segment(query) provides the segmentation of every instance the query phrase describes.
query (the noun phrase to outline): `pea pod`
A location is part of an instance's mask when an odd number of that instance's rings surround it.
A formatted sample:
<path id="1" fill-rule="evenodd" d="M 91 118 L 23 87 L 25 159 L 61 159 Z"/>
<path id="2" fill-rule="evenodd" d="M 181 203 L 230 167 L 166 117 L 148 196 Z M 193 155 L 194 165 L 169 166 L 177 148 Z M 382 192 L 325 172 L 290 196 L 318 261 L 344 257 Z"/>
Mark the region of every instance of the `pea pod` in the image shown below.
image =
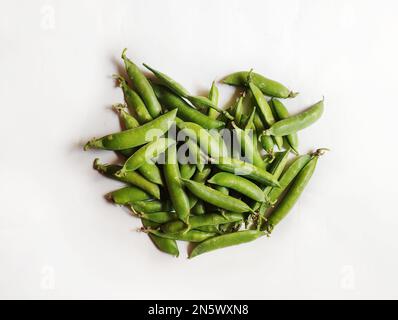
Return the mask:
<path id="1" fill-rule="evenodd" d="M 195 229 L 199 227 L 213 225 L 217 225 L 231 222 L 242 221 L 244 217 L 242 213 L 227 213 L 224 215 L 222 215 L 215 213 L 206 214 L 197 216 L 192 216 L 190 219 L 190 223 L 188 228 L 183 222 L 179 221 L 172 221 L 165 224 L 161 226 L 161 230 L 166 233 L 173 233 L 185 231 L 191 229 Z"/>
<path id="2" fill-rule="evenodd" d="M 320 149 L 315 152 L 312 158 L 297 175 L 287 193 L 269 217 L 266 223 L 267 229 L 270 233 L 276 225 L 288 214 L 291 209 L 295 204 L 310 180 L 316 167 L 319 156 L 323 154 L 323 150 Z"/>
<path id="3" fill-rule="evenodd" d="M 215 164 L 218 168 L 224 171 L 245 176 L 252 180 L 256 181 L 262 184 L 278 187 L 280 185 L 273 175 L 269 173 L 265 170 L 257 167 L 249 163 L 236 159 L 225 157 L 218 160 Z"/>
<path id="4" fill-rule="evenodd" d="M 149 82 L 145 76 L 135 64 L 130 60 L 126 57 L 126 53 L 127 49 L 124 49 L 122 53 L 122 59 L 124 60 L 126 71 L 135 89 L 138 94 L 142 99 L 150 114 L 152 118 L 158 117 L 161 113 L 162 109 L 160 103 L 159 103 L 155 94 Z"/>
<path id="5" fill-rule="evenodd" d="M 265 163 L 264 163 L 260 153 L 259 152 L 257 146 L 257 139 L 253 139 L 253 136 L 250 136 L 250 132 L 254 133 L 249 129 L 243 130 L 239 128 L 233 123 L 232 123 L 235 133 L 237 136 L 240 143 L 240 145 L 244 154 L 247 159 L 249 159 L 249 162 L 260 168 L 265 168 Z"/>
<path id="6" fill-rule="evenodd" d="M 167 202 L 160 201 L 156 200 L 152 200 L 150 201 L 134 201 L 131 205 L 131 207 L 132 211 L 137 212 L 147 213 L 151 213 L 163 211 L 170 211 L 171 207 L 169 203 Z"/>
<path id="7" fill-rule="evenodd" d="M 225 147 L 222 141 L 216 138 L 212 135 L 206 130 L 199 125 L 191 122 L 181 122 L 177 124 L 178 128 L 185 134 L 190 138 L 197 142 L 203 151 L 210 155 L 210 157 L 217 158 L 221 156 L 226 153 Z"/>
<path id="8" fill-rule="evenodd" d="M 306 128 L 318 120 L 322 116 L 324 109 L 324 105 L 323 100 L 321 100 L 303 112 L 279 121 L 275 123 L 268 129 L 265 132 L 266 135 L 279 136 L 284 136 L 292 134 Z"/>
<path id="9" fill-rule="evenodd" d="M 190 180 L 182 179 L 182 180 L 189 191 L 195 195 L 198 198 L 206 202 L 223 209 L 233 212 L 239 212 L 237 213 L 248 212 L 252 210 L 247 204 L 240 200 L 230 196 L 226 195 L 219 191 L 211 188 L 200 183 Z"/>
<path id="10" fill-rule="evenodd" d="M 149 143 L 142 147 L 138 150 L 130 157 L 128 159 L 125 163 L 121 170 L 117 174 L 117 176 L 124 176 L 127 172 L 134 171 L 141 167 L 145 163 L 151 163 L 152 159 L 157 157 L 171 146 L 177 142 L 173 139 L 165 138 L 159 138 Z"/>
<path id="11" fill-rule="evenodd" d="M 177 109 L 177 114 L 183 121 L 193 122 L 198 124 L 204 128 L 209 129 L 214 129 L 224 127 L 225 123 L 221 121 L 211 118 L 205 115 L 191 106 L 183 99 L 172 92 L 166 88 L 160 85 L 152 84 L 155 92 L 159 100 L 166 108 L 170 109 Z"/>
<path id="12" fill-rule="evenodd" d="M 161 212 L 145 213 L 137 213 L 137 214 L 140 218 L 158 223 L 163 224 L 163 223 L 167 223 L 176 219 L 176 214 L 172 212 L 162 211 Z"/>
<path id="13" fill-rule="evenodd" d="M 256 113 L 253 120 L 253 124 L 255 128 L 257 133 L 260 134 L 259 140 L 264 150 L 272 157 L 273 157 L 274 153 L 274 142 L 271 136 L 267 136 L 263 134 L 262 134 L 265 129 L 264 125 L 260 117 L 257 112 Z"/>
<path id="14" fill-rule="evenodd" d="M 144 63 L 142 64 L 155 75 L 162 83 L 163 84 L 178 95 L 185 98 L 189 96 L 189 93 L 187 89 L 186 89 L 180 84 L 171 78 L 167 75 L 155 69 Z"/>
<path id="15" fill-rule="evenodd" d="M 179 252 L 178 247 L 175 240 L 163 238 L 151 233 L 148 234 L 148 235 L 156 247 L 161 251 L 177 257 L 179 256 Z M 154 228 L 158 226 L 159 225 L 155 223 L 144 219 L 141 219 L 143 225 L 145 229 L 150 228 Z"/>
<path id="16" fill-rule="evenodd" d="M 144 162 L 138 169 L 139 172 L 148 180 L 156 184 L 163 186 L 163 179 L 159 167 L 155 164 L 151 162 Z"/>
<path id="17" fill-rule="evenodd" d="M 311 155 L 303 155 L 296 158 L 292 164 L 288 167 L 279 180 L 280 187 L 276 188 L 272 188 L 268 195 L 268 200 L 271 204 L 275 203 L 280 196 L 286 189 L 294 179 L 304 167 L 311 159 Z"/>
<path id="18" fill-rule="evenodd" d="M 184 164 L 181 164 L 180 167 L 180 173 L 182 178 L 189 179 L 194 175 L 196 170 L 196 166 L 188 163 Z"/>
<path id="19" fill-rule="evenodd" d="M 92 148 L 111 150 L 121 150 L 142 145 L 152 140 L 156 137 L 159 137 L 169 130 L 175 119 L 177 110 L 173 110 L 149 122 L 138 127 L 108 135 L 98 139 L 94 139 L 88 142 L 87 143 L 84 148 L 86 150 Z"/>
<path id="20" fill-rule="evenodd" d="M 125 176 L 121 177 L 116 176 L 116 172 L 118 172 L 122 167 L 118 165 L 102 164 L 100 163 L 99 159 L 94 159 L 94 169 L 107 176 L 116 180 L 131 184 L 138 187 L 154 197 L 154 198 L 159 199 L 160 197 L 160 191 L 159 186 L 149 181 L 143 177 L 139 173 L 132 171 L 133 172 L 128 172 Z"/>
<path id="21" fill-rule="evenodd" d="M 196 143 L 196 142 L 190 139 L 189 138 L 186 142 L 186 143 L 188 146 L 188 147 L 190 154 L 193 158 L 196 163 L 196 166 L 199 172 L 201 172 L 205 169 L 204 168 L 206 161 L 205 157 L 203 153 L 199 147 Z"/>
<path id="22" fill-rule="evenodd" d="M 202 172 L 196 172 L 192 179 L 192 180 L 203 184 L 205 183 L 208 176 L 210 175 L 211 171 L 210 167 L 205 167 Z M 199 200 L 197 197 L 195 197 L 191 192 L 188 196 L 190 201 L 191 208 L 193 209 L 196 205 Z M 180 176 L 183 178 L 185 177 Z"/>
<path id="23" fill-rule="evenodd" d="M 298 93 L 295 93 L 291 91 L 279 82 L 269 79 L 257 73 L 252 72 L 251 80 L 262 92 L 264 94 L 271 97 L 282 98 L 291 98 L 295 97 Z M 241 71 L 231 74 L 222 80 L 223 83 L 236 86 L 244 86 L 248 87 L 248 79 L 249 71 Z"/>
<path id="24" fill-rule="evenodd" d="M 271 102 L 272 102 L 271 106 L 275 112 L 278 120 L 283 120 L 288 118 L 289 117 L 289 113 L 285 106 L 284 106 L 282 102 L 276 99 L 272 99 Z M 298 136 L 295 132 L 285 136 L 287 142 L 290 147 L 291 147 L 295 154 L 298 154 Z"/>
<path id="25" fill-rule="evenodd" d="M 190 205 L 189 200 L 184 190 L 184 187 L 179 179 L 181 178 L 178 163 L 176 147 L 175 144 L 168 149 L 166 153 L 166 162 L 164 166 L 164 175 L 167 187 L 170 197 L 172 203 L 178 217 L 181 220 L 188 225 L 189 219 L 190 209 Z"/>
<path id="26" fill-rule="evenodd" d="M 127 112 L 125 110 L 125 106 L 122 104 L 116 104 L 118 105 L 113 105 L 113 109 L 119 114 L 119 117 L 125 130 L 126 130 L 138 127 L 140 125 L 138 121 L 132 116 Z M 120 150 L 119 153 L 123 155 L 123 156 L 127 158 L 131 156 L 135 151 L 137 149 L 133 148 L 127 148 L 129 149 Z"/>
<path id="27" fill-rule="evenodd" d="M 224 172 L 220 172 L 216 174 L 209 180 L 208 179 L 208 183 L 214 184 L 228 188 L 236 191 L 250 198 L 259 202 L 265 202 L 265 197 L 263 192 L 257 185 L 250 181 L 240 176 L 235 175 L 231 173 Z"/>
<path id="28" fill-rule="evenodd" d="M 191 210 L 191 213 L 194 215 L 204 215 L 206 213 L 206 209 L 203 202 L 204 201 L 198 200 Z"/>
<path id="29" fill-rule="evenodd" d="M 215 236 L 217 234 L 213 233 L 206 232 L 195 230 L 191 230 L 187 232 L 176 233 L 170 234 L 162 232 L 158 230 L 148 229 L 147 232 L 162 238 L 169 239 L 186 241 L 193 242 L 201 242 L 205 240 Z"/>
<path id="30" fill-rule="evenodd" d="M 137 116 L 139 123 L 145 123 L 153 120 L 144 103 L 138 94 L 131 88 L 129 86 L 126 81 L 122 76 L 118 75 L 113 75 L 119 82 L 119 84 L 122 89 L 124 96 L 124 98 L 130 111 Z"/>
<path id="31" fill-rule="evenodd" d="M 187 98 L 192 104 L 198 107 L 203 107 L 203 106 L 211 108 L 218 112 L 223 114 L 226 118 L 230 120 L 234 120 L 234 117 L 227 111 L 222 109 L 216 105 L 213 101 L 206 97 L 200 96 L 191 96 L 191 95 L 187 97 Z"/>
<path id="32" fill-rule="evenodd" d="M 275 119 L 272 110 L 260 89 L 251 81 L 250 80 L 249 85 L 250 89 L 256 101 L 263 119 L 268 126 L 272 126 L 275 122 Z M 274 137 L 275 142 L 279 149 L 281 149 L 283 145 L 283 138 L 281 137 Z"/>
<path id="33" fill-rule="evenodd" d="M 219 95 L 219 91 L 215 83 L 215 81 L 213 81 L 212 84 L 209 94 L 208 98 L 216 105 L 218 105 Z M 219 115 L 220 113 L 217 111 L 211 108 L 209 108 L 208 111 L 208 116 L 213 119 L 216 119 Z"/>
<path id="34" fill-rule="evenodd" d="M 213 237 L 202 242 L 195 247 L 190 253 L 189 258 L 192 258 L 201 254 L 216 250 L 218 249 L 245 243 L 255 240 L 261 236 L 265 235 L 265 233 L 260 231 L 254 230 L 243 230 L 245 231 L 240 231 L 226 234 Z"/>
<path id="35" fill-rule="evenodd" d="M 125 187 L 112 192 L 107 197 L 115 203 L 121 205 L 125 205 L 137 201 L 150 199 L 150 195 L 141 189 L 136 187 Z"/>

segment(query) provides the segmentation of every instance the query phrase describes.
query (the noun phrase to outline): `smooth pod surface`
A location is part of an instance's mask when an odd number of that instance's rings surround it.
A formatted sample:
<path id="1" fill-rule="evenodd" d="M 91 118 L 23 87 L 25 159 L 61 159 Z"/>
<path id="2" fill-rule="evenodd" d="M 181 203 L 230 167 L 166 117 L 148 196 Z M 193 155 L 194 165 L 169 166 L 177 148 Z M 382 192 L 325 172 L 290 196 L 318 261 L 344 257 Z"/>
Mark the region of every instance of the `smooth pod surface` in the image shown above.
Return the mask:
<path id="1" fill-rule="evenodd" d="M 260 231 L 254 230 L 244 230 L 217 236 L 204 241 L 196 246 L 190 253 L 189 258 L 192 258 L 201 254 L 223 248 L 227 247 L 241 244 L 249 242 L 254 240 L 266 234 Z"/>
<path id="2" fill-rule="evenodd" d="M 149 122 L 138 127 L 123 131 L 107 135 L 101 138 L 91 140 L 85 145 L 85 149 L 93 148 L 111 150 L 121 150 L 142 145 L 152 140 L 156 137 L 159 137 L 166 133 L 174 122 L 176 116 L 177 110 L 173 110 Z"/>

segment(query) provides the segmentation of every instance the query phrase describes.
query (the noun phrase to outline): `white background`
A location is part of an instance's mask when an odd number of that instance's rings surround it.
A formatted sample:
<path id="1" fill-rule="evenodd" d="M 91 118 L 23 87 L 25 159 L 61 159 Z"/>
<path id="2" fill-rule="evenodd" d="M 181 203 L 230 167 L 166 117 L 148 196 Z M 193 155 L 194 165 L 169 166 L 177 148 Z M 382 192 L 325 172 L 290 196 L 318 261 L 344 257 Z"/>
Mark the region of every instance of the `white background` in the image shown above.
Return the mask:
<path id="1" fill-rule="evenodd" d="M 45 298 L 222 299 L 238 298 L 257 299 L 294 298 L 398 298 L 398 278 L 397 141 L 397 116 L 398 26 L 396 1 L 292 1 L 147 1 L 2 1 L 0 5 L 0 142 L 0 298 Z M 104 161 L 116 160 L 112 152 L 82 152 L 82 145 L 87 139 L 119 129 L 117 117 L 110 109 L 111 104 L 122 101 L 122 96 L 111 77 L 119 68 L 121 50 L 128 47 L 128 56 L 138 63 L 145 62 L 169 74 L 195 93 L 206 93 L 213 79 L 218 79 L 233 71 L 252 68 L 299 91 L 301 95 L 286 104 L 293 113 L 301 110 L 325 96 L 326 112 L 320 121 L 300 134 L 302 153 L 317 147 L 329 147 L 332 151 L 320 160 L 314 176 L 296 207 L 269 239 L 264 238 L 248 245 L 222 250 L 187 261 L 185 247 L 180 245 L 181 257 L 177 259 L 158 252 L 144 234 L 135 232 L 140 223 L 122 209 L 106 202 L 102 195 L 119 187 L 119 183 L 104 178 L 92 169 L 92 160 L 98 156 Z M 234 90 L 220 84 L 223 104 L 229 100 Z"/>

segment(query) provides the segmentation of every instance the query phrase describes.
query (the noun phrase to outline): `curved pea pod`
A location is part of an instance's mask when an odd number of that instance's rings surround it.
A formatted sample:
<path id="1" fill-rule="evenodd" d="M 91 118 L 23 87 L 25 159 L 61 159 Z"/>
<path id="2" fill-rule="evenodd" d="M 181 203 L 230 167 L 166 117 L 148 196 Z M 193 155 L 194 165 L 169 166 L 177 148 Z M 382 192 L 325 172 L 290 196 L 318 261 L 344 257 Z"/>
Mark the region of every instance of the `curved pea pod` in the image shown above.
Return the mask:
<path id="1" fill-rule="evenodd" d="M 270 165 L 270 167 L 269 172 L 273 174 L 276 179 L 279 179 L 287 163 L 289 156 L 290 150 L 286 150 L 286 151 L 279 153 L 276 155 L 274 160 Z M 259 208 L 259 213 L 258 211 L 259 216 L 257 220 L 257 227 L 260 228 L 264 216 L 267 209 L 270 205 L 269 196 L 269 194 L 273 188 L 274 187 L 266 186 L 263 191 L 265 198 L 269 201 L 261 203 L 257 203 L 257 206 L 253 209 L 256 210 Z"/>
<path id="2" fill-rule="evenodd" d="M 178 247 L 176 241 L 172 239 L 168 239 L 149 233 L 148 235 L 156 247 L 161 251 L 177 257 L 179 256 L 179 252 Z M 145 229 L 158 227 L 158 224 L 144 219 L 141 219 L 143 225 Z"/>
<path id="3" fill-rule="evenodd" d="M 92 148 L 111 150 L 121 150 L 142 145 L 153 140 L 155 137 L 159 137 L 166 133 L 174 122 L 176 116 L 177 110 L 173 110 L 149 122 L 138 127 L 108 135 L 98 139 L 94 139 L 88 142 L 87 143 L 84 148 L 86 150 Z"/>
<path id="4" fill-rule="evenodd" d="M 265 169 L 265 164 L 257 147 L 257 139 L 253 139 L 253 134 L 250 129 L 243 130 L 239 128 L 233 123 L 232 123 L 236 135 L 240 143 L 240 145 L 243 151 L 246 158 L 250 160 L 248 161 L 256 166 Z M 250 131 L 252 134 L 252 135 L 250 135 Z"/>
<path id="5" fill-rule="evenodd" d="M 196 170 L 196 166 L 192 164 L 187 163 L 185 164 L 180 164 L 180 171 L 181 177 L 185 179 L 189 179 L 194 175 Z"/>
<path id="6" fill-rule="evenodd" d="M 298 93 L 293 92 L 279 82 L 269 79 L 257 73 L 252 72 L 252 75 L 251 79 L 253 82 L 262 92 L 264 94 L 271 97 L 282 98 L 291 98 L 295 97 Z M 228 76 L 222 80 L 223 83 L 236 86 L 248 86 L 248 79 L 249 71 L 241 71 L 239 72 L 233 73 Z"/>
<path id="7" fill-rule="evenodd" d="M 196 163 L 196 166 L 199 172 L 202 172 L 204 169 L 204 165 L 205 167 L 206 160 L 205 156 L 199 147 L 196 143 L 196 142 L 190 139 L 189 139 L 185 142 L 187 143 L 190 154 L 192 156 Z"/>
<path id="8" fill-rule="evenodd" d="M 318 120 L 322 116 L 324 109 L 324 105 L 323 100 L 321 100 L 303 112 L 300 113 L 279 121 L 275 123 L 268 129 L 265 132 L 266 135 L 279 136 L 284 136 L 292 134 L 306 128 Z"/>
<path id="9" fill-rule="evenodd" d="M 226 195 L 219 191 L 211 188 L 200 183 L 190 180 L 182 179 L 187 189 L 198 198 L 217 207 L 233 212 L 239 212 L 237 213 L 248 212 L 252 210 L 247 204 L 240 200 L 230 196 Z"/>
<path id="10" fill-rule="evenodd" d="M 198 200 L 194 206 L 192 207 L 191 212 L 194 215 L 202 215 L 206 213 L 206 209 L 203 202 L 204 201 Z"/>
<path id="11" fill-rule="evenodd" d="M 132 171 L 133 172 L 128 172 L 125 176 L 119 177 L 115 175 L 122 167 L 118 165 L 102 164 L 100 163 L 99 159 L 94 159 L 94 169 L 103 174 L 109 177 L 126 183 L 131 184 L 140 188 L 155 198 L 160 200 L 160 191 L 159 186 L 149 181 L 136 172 Z"/>
<path id="12" fill-rule="evenodd" d="M 182 120 L 196 123 L 207 129 L 214 129 L 224 127 L 225 123 L 221 121 L 211 118 L 205 115 L 191 106 L 183 99 L 172 92 L 166 88 L 160 85 L 152 84 L 152 85 L 157 96 L 162 105 L 169 109 L 177 109 L 177 114 Z"/>
<path id="13" fill-rule="evenodd" d="M 186 135 L 190 138 L 197 142 L 203 151 L 208 154 L 213 158 L 217 158 L 225 154 L 226 154 L 226 149 L 224 144 L 223 146 L 223 142 L 212 135 L 206 130 L 198 124 L 190 122 L 180 122 L 176 124 L 180 130 Z"/>
<path id="14" fill-rule="evenodd" d="M 207 178 L 210 174 L 211 172 L 211 168 L 209 167 L 205 167 L 202 172 L 196 172 L 193 177 L 192 180 L 203 184 L 205 183 Z M 189 197 L 191 209 L 192 213 L 195 213 L 192 211 L 198 202 L 200 200 L 191 193 L 187 196 Z"/>
<path id="15" fill-rule="evenodd" d="M 214 104 L 218 106 L 219 95 L 219 91 L 215 83 L 215 81 L 213 81 L 212 84 L 208 97 Z M 208 116 L 213 119 L 216 119 L 219 115 L 220 113 L 217 111 L 211 108 L 209 108 L 208 111 Z"/>
<path id="16" fill-rule="evenodd" d="M 130 111 L 137 116 L 139 123 L 145 123 L 153 120 L 144 103 L 138 94 L 131 88 L 129 86 L 126 81 L 122 76 L 118 75 L 114 75 L 114 78 L 118 80 L 123 92 L 125 101 Z"/>
<path id="17" fill-rule="evenodd" d="M 162 110 L 160 105 L 154 92 L 149 82 L 145 76 L 135 64 L 130 60 L 126 57 L 126 53 L 127 49 L 124 49 L 122 53 L 122 59 L 124 60 L 126 71 L 137 93 L 141 97 L 151 116 L 151 117 L 155 118 L 160 115 Z"/>
<path id="18" fill-rule="evenodd" d="M 260 113 L 263 119 L 268 126 L 272 126 L 275 122 L 275 118 L 273 114 L 272 110 L 266 99 L 260 89 L 251 81 L 250 80 L 249 85 L 250 89 L 256 101 L 260 111 Z M 280 150 L 283 146 L 283 138 L 281 137 L 273 137 L 275 143 L 278 147 Z"/>
<path id="19" fill-rule="evenodd" d="M 150 201 L 136 201 L 131 204 L 132 210 L 134 212 L 151 213 L 163 211 L 169 211 L 172 209 L 169 203 L 167 202 L 160 201 L 156 200 L 152 200 Z"/>
<path id="20" fill-rule="evenodd" d="M 262 184 L 273 186 L 280 186 L 277 180 L 273 175 L 269 173 L 265 170 L 257 167 L 249 163 L 236 159 L 225 157 L 220 158 L 218 162 L 215 162 L 215 165 L 221 170 L 239 175 L 245 176 L 250 179 L 258 182 Z"/>
<path id="21" fill-rule="evenodd" d="M 272 103 L 270 104 L 274 111 L 278 120 L 283 120 L 288 118 L 289 117 L 289 113 L 285 106 L 284 106 L 282 102 L 276 99 L 272 99 L 271 101 Z M 291 148 L 296 155 L 298 155 L 298 137 L 297 133 L 293 133 L 283 137 L 286 139 L 287 143 Z"/>
<path id="22" fill-rule="evenodd" d="M 145 163 L 152 163 L 152 159 L 157 157 L 171 146 L 177 142 L 173 139 L 167 138 L 159 138 L 142 147 L 135 152 L 132 156 L 128 158 L 121 170 L 116 174 L 119 176 L 124 176 L 127 172 L 134 171 L 141 167 Z"/>
<path id="23" fill-rule="evenodd" d="M 187 89 L 186 89 L 180 84 L 167 75 L 155 69 L 144 63 L 142 64 L 155 75 L 162 83 L 163 84 L 178 95 L 185 98 L 189 96 L 189 93 Z"/>
<path id="24" fill-rule="evenodd" d="M 183 222 L 179 221 L 172 221 L 165 224 L 161 226 L 161 230 L 166 233 L 173 233 L 185 231 L 191 229 L 195 229 L 199 227 L 213 225 L 217 225 L 232 222 L 241 221 L 244 219 L 244 215 L 241 213 L 226 213 L 222 215 L 215 213 L 210 213 L 205 215 L 193 216 L 191 217 L 189 227 L 186 226 Z"/>
<path id="25" fill-rule="evenodd" d="M 295 204 L 307 185 L 312 176 L 317 164 L 318 159 L 322 152 L 317 151 L 312 158 L 297 175 L 287 193 L 269 217 L 266 223 L 267 229 L 270 233 L 276 225 L 286 216 Z"/>
<path id="26" fill-rule="evenodd" d="M 282 194 L 299 173 L 311 159 L 311 155 L 301 155 L 295 159 L 289 167 L 288 167 L 279 180 L 280 186 L 276 188 L 272 188 L 268 194 L 268 200 L 271 204 L 275 203 Z"/>
<path id="27" fill-rule="evenodd" d="M 208 107 L 213 109 L 218 112 L 223 114 L 226 118 L 230 120 L 234 120 L 234 118 L 228 111 L 224 110 L 216 105 L 213 101 L 206 97 L 200 96 L 191 96 L 191 95 L 186 98 L 191 102 L 191 103 L 197 107 Z"/>
<path id="28" fill-rule="evenodd" d="M 151 162 L 146 162 L 138 168 L 138 171 L 148 180 L 156 184 L 163 186 L 163 180 L 159 167 L 155 164 Z"/>
<path id="29" fill-rule="evenodd" d="M 141 189 L 136 187 L 125 187 L 120 189 L 119 189 L 109 193 L 107 197 L 115 203 L 120 205 L 124 205 L 129 204 L 133 202 L 150 199 L 150 195 Z"/>
<path id="30" fill-rule="evenodd" d="M 205 240 L 215 236 L 217 234 L 213 233 L 206 232 L 195 230 L 191 230 L 187 232 L 183 232 L 170 234 L 162 232 L 158 230 L 148 229 L 147 232 L 162 238 L 169 239 L 185 241 L 194 242 L 201 242 Z"/>
<path id="31" fill-rule="evenodd" d="M 265 197 L 263 192 L 257 185 L 250 181 L 240 176 L 237 176 L 231 173 L 223 172 L 219 172 L 209 179 L 207 183 L 214 184 L 234 190 L 250 198 L 259 202 L 265 202 Z"/>
<path id="32" fill-rule="evenodd" d="M 181 178 L 179 168 L 177 156 L 176 146 L 172 145 L 168 150 L 166 154 L 166 162 L 164 166 L 164 175 L 169 195 L 174 208 L 178 217 L 182 221 L 187 224 L 189 223 L 190 205 L 188 196 L 185 192 L 184 187 L 180 179 Z"/>
<path id="33" fill-rule="evenodd" d="M 260 231 L 254 230 L 245 230 L 216 236 L 202 242 L 195 247 L 190 253 L 189 258 L 192 258 L 201 254 L 223 248 L 227 247 L 241 244 L 253 241 L 262 236 L 266 234 Z"/>
<path id="34" fill-rule="evenodd" d="M 154 222 L 161 224 L 167 223 L 171 221 L 173 221 L 177 218 L 175 213 L 171 212 L 163 211 L 159 212 L 147 213 L 137 213 L 137 214 L 140 218 Z"/>
<path id="35" fill-rule="evenodd" d="M 267 136 L 262 134 L 265 129 L 264 125 L 260 117 L 257 112 L 255 113 L 253 120 L 253 124 L 255 128 L 257 133 L 260 134 L 259 139 L 261 145 L 266 152 L 273 157 L 274 151 L 274 142 L 271 136 Z"/>

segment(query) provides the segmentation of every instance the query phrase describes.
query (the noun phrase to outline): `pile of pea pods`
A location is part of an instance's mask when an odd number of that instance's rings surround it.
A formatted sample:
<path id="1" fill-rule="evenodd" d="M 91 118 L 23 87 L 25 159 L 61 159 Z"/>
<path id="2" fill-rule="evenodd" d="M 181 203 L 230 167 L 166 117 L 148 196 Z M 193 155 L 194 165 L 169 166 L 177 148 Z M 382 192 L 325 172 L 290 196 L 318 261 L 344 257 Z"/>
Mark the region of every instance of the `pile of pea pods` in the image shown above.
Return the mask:
<path id="1" fill-rule="evenodd" d="M 149 78 L 127 57 L 125 48 L 122 54 L 127 76 L 114 75 L 123 92 L 125 103 L 114 105 L 122 124 L 122 130 L 87 142 L 85 150 L 92 148 L 114 151 L 124 160 L 119 164 L 104 164 L 95 158 L 94 168 L 103 175 L 126 183 L 125 187 L 109 193 L 108 197 L 113 203 L 127 207 L 133 216 L 141 220 L 143 234 L 147 234 L 159 250 L 173 256 L 179 256 L 178 240 L 190 242 L 188 258 L 211 251 L 252 241 L 262 236 L 271 234 L 276 226 L 290 211 L 302 193 L 314 172 L 318 159 L 327 149 L 318 149 L 312 153 L 300 155 L 297 132 L 308 127 L 320 118 L 324 109 L 323 99 L 298 114 L 290 115 L 282 100 L 294 98 L 297 94 L 280 83 L 249 70 L 233 73 L 223 79 L 221 83 L 237 87 L 239 97 L 231 106 L 219 107 L 219 91 L 214 81 L 207 96 L 194 96 L 180 84 L 167 75 L 144 64 L 152 74 Z M 238 142 L 239 152 L 227 147 L 225 133 L 232 132 L 233 140 Z M 181 161 L 181 155 L 189 153 L 189 161 Z"/>

